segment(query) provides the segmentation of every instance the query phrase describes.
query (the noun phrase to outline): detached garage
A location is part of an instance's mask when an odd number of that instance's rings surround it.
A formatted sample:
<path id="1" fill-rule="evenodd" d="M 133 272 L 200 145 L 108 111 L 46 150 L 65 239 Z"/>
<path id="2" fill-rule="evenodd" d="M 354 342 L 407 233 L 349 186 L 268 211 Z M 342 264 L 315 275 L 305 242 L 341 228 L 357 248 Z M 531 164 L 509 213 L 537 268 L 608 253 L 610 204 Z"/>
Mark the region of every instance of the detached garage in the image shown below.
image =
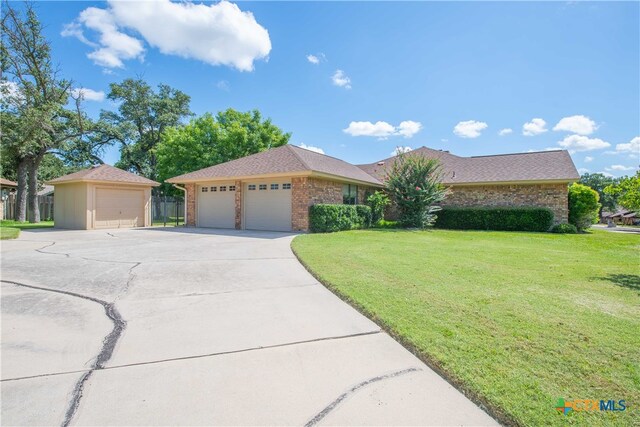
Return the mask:
<path id="1" fill-rule="evenodd" d="M 55 227 L 67 229 L 97 229 L 143 227 L 152 225 L 151 214 L 151 188 L 161 184 L 109 165 L 101 165 L 57 178 L 47 183 L 54 186 L 56 198 L 54 208 Z"/>

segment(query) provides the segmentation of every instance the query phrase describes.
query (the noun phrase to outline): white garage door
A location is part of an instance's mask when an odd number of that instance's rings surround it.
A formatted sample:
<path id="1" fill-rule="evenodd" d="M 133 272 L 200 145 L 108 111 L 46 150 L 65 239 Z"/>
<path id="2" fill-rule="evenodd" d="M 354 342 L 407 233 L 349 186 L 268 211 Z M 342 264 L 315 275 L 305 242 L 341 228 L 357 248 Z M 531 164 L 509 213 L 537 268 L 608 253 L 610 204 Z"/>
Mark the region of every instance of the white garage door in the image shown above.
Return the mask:
<path id="1" fill-rule="evenodd" d="M 245 184 L 244 192 L 245 200 L 245 228 L 252 230 L 291 231 L 291 185 L 290 181 L 279 181 L 275 180 L 267 182 L 249 182 Z"/>
<path id="2" fill-rule="evenodd" d="M 200 185 L 197 188 L 198 199 L 197 204 L 198 215 L 197 224 L 200 227 L 225 228 L 231 229 L 235 228 L 235 188 L 234 183 L 214 183 L 216 184 Z"/>
<path id="3" fill-rule="evenodd" d="M 144 190 L 138 189 L 96 188 L 95 215 L 94 228 L 124 228 L 144 226 L 144 213 L 145 209 Z"/>

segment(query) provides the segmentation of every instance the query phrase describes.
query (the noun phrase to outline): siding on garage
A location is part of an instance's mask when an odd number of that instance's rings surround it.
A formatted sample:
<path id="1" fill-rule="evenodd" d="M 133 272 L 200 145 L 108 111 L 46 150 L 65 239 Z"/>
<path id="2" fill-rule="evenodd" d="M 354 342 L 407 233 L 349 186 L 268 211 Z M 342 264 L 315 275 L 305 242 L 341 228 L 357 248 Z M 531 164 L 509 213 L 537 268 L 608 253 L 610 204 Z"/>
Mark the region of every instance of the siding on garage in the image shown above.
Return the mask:
<path id="1" fill-rule="evenodd" d="M 234 229 L 236 225 L 236 194 L 235 181 L 229 182 L 218 182 L 202 183 L 196 186 L 197 208 L 197 226 L 202 227 Z"/>
<path id="2" fill-rule="evenodd" d="M 269 180 L 248 180 L 243 183 L 244 205 L 243 203 L 244 220 L 242 221 L 245 229 L 254 230 L 283 231 L 291 231 L 292 227 L 291 214 L 292 209 L 291 194 L 291 179 L 278 179 L 274 178 Z"/>
<path id="3" fill-rule="evenodd" d="M 87 204 L 89 189 L 87 183 L 71 183 L 62 185 L 55 185 L 54 223 L 56 228 L 71 229 L 87 229 L 91 219 L 91 211 L 88 209 Z"/>

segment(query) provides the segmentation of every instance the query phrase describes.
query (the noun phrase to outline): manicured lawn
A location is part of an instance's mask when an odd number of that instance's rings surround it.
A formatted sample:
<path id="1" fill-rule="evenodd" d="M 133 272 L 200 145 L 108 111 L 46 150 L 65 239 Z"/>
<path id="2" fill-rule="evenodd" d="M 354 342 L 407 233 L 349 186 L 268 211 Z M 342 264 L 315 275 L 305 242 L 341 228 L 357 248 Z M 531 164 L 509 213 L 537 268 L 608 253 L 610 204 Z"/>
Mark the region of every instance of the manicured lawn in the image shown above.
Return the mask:
<path id="1" fill-rule="evenodd" d="M 503 422 L 532 426 L 545 425 L 640 425 L 640 236 L 600 231 L 579 235 L 505 232 L 369 230 L 297 236 L 292 245 L 294 251 L 322 282 L 387 329 L 455 383 L 500 414 Z M 629 408 L 624 412 L 574 412 L 566 417 L 554 409 L 557 399 L 625 399 Z"/>
<path id="2" fill-rule="evenodd" d="M 45 228 L 49 228 L 54 226 L 54 221 L 43 221 L 39 223 L 32 224 L 27 222 L 18 222 L 11 220 L 4 220 L 0 222 L 0 240 L 10 239 L 14 239 L 18 237 L 20 233 L 20 230 L 26 229 Z"/>

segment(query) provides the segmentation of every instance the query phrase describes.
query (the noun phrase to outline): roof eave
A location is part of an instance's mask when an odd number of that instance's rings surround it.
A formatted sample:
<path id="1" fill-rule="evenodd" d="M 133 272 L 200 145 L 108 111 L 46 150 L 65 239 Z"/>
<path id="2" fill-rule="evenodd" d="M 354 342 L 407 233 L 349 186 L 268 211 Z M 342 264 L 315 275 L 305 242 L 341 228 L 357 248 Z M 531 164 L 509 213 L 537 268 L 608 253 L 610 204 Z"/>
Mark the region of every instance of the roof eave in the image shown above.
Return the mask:
<path id="1" fill-rule="evenodd" d="M 44 184 L 53 186 L 60 185 L 76 183 L 84 183 L 107 184 L 112 185 L 116 184 L 133 186 L 156 187 L 162 184 L 154 181 L 152 181 L 149 183 L 130 182 L 122 181 L 95 180 L 88 179 L 71 179 L 73 180 L 57 181 L 54 180 L 45 182 Z"/>
<path id="2" fill-rule="evenodd" d="M 527 180 L 520 180 L 498 181 L 482 181 L 460 182 L 449 182 L 443 181 L 442 184 L 449 186 L 456 186 L 491 185 L 508 185 L 531 184 L 567 184 L 578 181 L 580 177 L 575 178 L 570 178 L 549 179 Z"/>
<path id="3" fill-rule="evenodd" d="M 226 176 L 199 177 L 193 178 L 181 178 L 181 176 L 168 179 L 164 182 L 175 184 L 187 184 L 203 182 L 222 181 L 230 181 L 241 180 L 239 181 L 273 178 L 295 177 L 310 176 L 313 172 L 308 170 L 309 171 L 298 171 L 277 173 L 273 173 L 250 175 Z"/>

